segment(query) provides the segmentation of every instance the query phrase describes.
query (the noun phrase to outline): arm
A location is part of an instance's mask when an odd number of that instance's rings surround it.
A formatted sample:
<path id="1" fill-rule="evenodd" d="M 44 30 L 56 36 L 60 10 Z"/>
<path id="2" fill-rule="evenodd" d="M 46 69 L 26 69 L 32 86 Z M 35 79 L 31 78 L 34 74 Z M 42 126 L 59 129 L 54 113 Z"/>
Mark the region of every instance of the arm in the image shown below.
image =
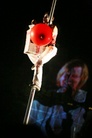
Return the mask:
<path id="1" fill-rule="evenodd" d="M 54 26 L 53 31 L 52 38 L 52 42 L 51 42 L 54 46 L 56 43 L 57 36 L 58 34 L 58 30 L 57 26 Z"/>

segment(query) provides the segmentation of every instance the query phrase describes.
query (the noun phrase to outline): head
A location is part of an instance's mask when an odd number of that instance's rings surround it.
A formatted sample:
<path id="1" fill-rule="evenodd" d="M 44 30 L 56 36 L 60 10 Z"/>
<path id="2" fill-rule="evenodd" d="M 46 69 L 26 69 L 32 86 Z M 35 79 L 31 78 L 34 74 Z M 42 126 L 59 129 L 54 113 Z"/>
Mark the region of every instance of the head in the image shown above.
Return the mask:
<path id="1" fill-rule="evenodd" d="M 43 23 L 49 23 L 50 17 L 48 13 L 45 13 L 43 17 Z M 51 20 L 52 23 L 54 20 L 54 16 Z"/>
<path id="2" fill-rule="evenodd" d="M 71 86 L 72 90 L 75 91 L 81 88 L 86 82 L 88 78 L 88 69 L 87 65 L 81 60 L 79 59 L 76 59 L 72 60 L 64 65 L 59 71 L 57 75 L 57 79 L 56 80 L 57 86 L 62 87 L 64 87 L 62 86 L 66 83 Z"/>

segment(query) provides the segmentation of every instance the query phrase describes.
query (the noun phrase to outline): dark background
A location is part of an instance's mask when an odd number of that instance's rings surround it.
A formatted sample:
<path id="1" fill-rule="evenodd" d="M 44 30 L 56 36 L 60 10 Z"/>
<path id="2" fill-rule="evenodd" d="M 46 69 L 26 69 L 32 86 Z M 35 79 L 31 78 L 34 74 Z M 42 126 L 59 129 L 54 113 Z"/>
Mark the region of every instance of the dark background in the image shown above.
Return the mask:
<path id="1" fill-rule="evenodd" d="M 1 114 L 0 121 L 1 126 L 11 125 L 22 124 L 23 122 L 25 112 L 29 95 L 31 89 L 29 85 L 32 80 L 33 71 L 31 69 L 32 64 L 28 58 L 27 55 L 23 54 L 24 47 L 25 43 L 26 31 L 28 29 L 28 25 L 30 24 L 32 19 L 36 19 L 37 23 L 42 22 L 42 19 L 45 12 L 50 12 L 51 5 L 53 0 L 41 1 L 34 0 L 29 2 L 27 1 L 18 2 L 14 2 L 8 3 L 10 2 L 0 4 L 0 24 L 1 22 L 0 29 L 1 36 L 0 51 L 1 62 L 0 69 L 0 85 L 1 83 L 0 90 L 0 100 L 1 104 L 0 113 Z M 91 36 L 92 32 L 91 31 L 91 27 L 92 7 L 91 0 L 82 1 L 78 0 L 71 1 L 61 0 L 57 0 L 54 16 L 55 17 L 54 24 L 56 24 L 59 30 L 59 33 L 57 38 L 57 42 L 56 46 L 58 47 L 58 52 L 56 56 L 49 62 L 45 64 L 43 70 L 44 70 L 42 88 L 50 89 L 51 87 L 55 88 L 56 75 L 59 70 L 62 66 L 65 63 L 71 59 L 78 58 L 83 59 L 87 63 L 89 70 L 89 78 L 84 88 L 88 93 L 88 105 L 91 106 L 92 104 L 92 83 L 91 85 L 92 79 L 92 51 Z"/>

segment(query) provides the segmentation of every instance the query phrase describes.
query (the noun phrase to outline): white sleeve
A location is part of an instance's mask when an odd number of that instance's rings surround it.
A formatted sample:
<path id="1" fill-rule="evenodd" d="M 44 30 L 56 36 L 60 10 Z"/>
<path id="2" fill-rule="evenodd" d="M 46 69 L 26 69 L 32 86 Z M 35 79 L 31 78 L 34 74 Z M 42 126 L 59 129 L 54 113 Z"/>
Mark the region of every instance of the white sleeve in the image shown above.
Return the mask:
<path id="1" fill-rule="evenodd" d="M 24 54 L 30 53 L 29 52 L 30 48 L 29 50 L 30 44 L 30 34 L 31 30 L 34 25 L 30 25 L 29 27 L 31 28 L 28 30 L 27 29 L 26 36 L 25 45 L 24 50 Z"/>

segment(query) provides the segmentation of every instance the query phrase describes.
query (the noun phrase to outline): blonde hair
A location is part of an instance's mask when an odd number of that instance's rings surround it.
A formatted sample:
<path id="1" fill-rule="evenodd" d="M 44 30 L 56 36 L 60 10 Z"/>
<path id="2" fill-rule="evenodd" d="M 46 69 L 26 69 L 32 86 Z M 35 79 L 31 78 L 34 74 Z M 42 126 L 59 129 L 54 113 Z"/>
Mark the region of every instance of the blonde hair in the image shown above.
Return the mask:
<path id="1" fill-rule="evenodd" d="M 82 67 L 82 70 L 81 79 L 77 87 L 77 89 L 79 89 L 85 84 L 88 79 L 89 74 L 88 69 L 88 67 L 86 63 L 83 63 L 85 62 L 79 59 L 74 59 L 70 61 L 65 64 L 59 71 L 56 78 L 56 82 L 57 86 L 60 86 L 60 78 L 63 74 L 64 73 L 69 71 L 74 67 Z"/>

